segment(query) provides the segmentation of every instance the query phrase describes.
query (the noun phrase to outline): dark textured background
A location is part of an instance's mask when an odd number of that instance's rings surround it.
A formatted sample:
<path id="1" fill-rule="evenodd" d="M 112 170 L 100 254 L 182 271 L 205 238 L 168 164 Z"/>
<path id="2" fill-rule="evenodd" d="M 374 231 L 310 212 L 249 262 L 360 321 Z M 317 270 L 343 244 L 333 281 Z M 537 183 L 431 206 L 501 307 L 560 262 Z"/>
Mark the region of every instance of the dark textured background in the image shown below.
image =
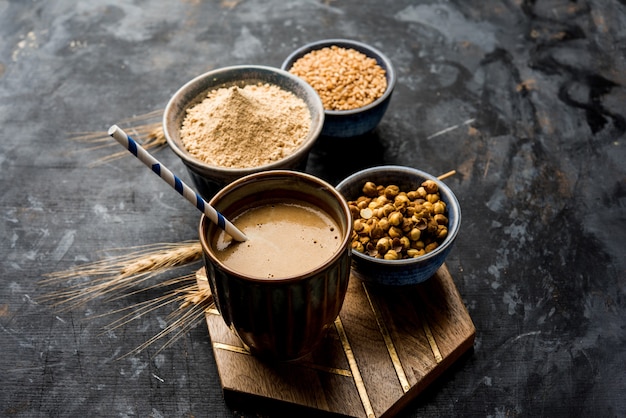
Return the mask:
<path id="1" fill-rule="evenodd" d="M 335 183 L 358 168 L 385 163 L 414 166 L 436 175 L 455 168 L 459 174 L 447 181 L 459 198 L 463 212 L 462 232 L 447 263 L 477 328 L 475 351 L 407 408 L 404 416 L 623 416 L 626 410 L 626 143 L 626 3 L 608 0 L 568 1 L 260 1 L 70 1 L 0 1 L 0 416 L 37 417 L 98 416 L 140 417 L 242 416 L 243 405 L 224 405 L 205 324 L 200 325 L 154 358 L 156 346 L 121 360 L 115 359 L 163 329 L 168 308 L 109 332 L 101 331 L 114 317 L 101 315 L 139 300 L 131 298 L 106 304 L 98 300 L 72 312 L 59 312 L 37 301 L 47 292 L 38 285 L 44 274 L 104 258 L 113 248 L 195 239 L 198 213 L 132 157 L 94 166 L 89 163 L 119 148 L 95 149 L 68 139 L 76 132 L 104 132 L 113 122 L 163 109 L 170 96 L 187 80 L 210 69 L 235 64 L 278 65 L 296 47 L 315 40 L 342 36 L 368 42 L 385 52 L 397 67 L 398 81 L 387 115 L 374 133 L 356 141 L 320 140 L 310 158 L 307 171 Z M 156 155 L 186 179 L 181 162 L 166 148 Z"/>

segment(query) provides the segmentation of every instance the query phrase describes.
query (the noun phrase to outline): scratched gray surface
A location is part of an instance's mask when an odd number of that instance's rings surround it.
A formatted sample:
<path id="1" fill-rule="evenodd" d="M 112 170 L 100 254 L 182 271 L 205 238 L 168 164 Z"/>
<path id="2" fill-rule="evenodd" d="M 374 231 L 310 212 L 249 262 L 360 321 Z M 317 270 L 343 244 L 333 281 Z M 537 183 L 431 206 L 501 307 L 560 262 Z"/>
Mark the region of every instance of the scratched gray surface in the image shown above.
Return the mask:
<path id="1" fill-rule="evenodd" d="M 89 162 L 106 156 L 117 148 L 92 150 L 68 139 L 75 132 L 105 131 L 113 122 L 163 109 L 172 92 L 189 79 L 212 68 L 245 63 L 278 66 L 294 47 L 322 38 L 343 37 L 369 42 L 387 53 L 398 70 L 398 84 L 387 114 L 376 132 L 358 141 L 321 141 L 312 153 L 307 170 L 334 183 L 358 168 L 384 163 L 409 165 L 437 174 L 456 168 L 458 174 L 447 181 L 459 198 L 463 212 L 462 233 L 447 263 L 478 330 L 474 352 L 403 411 L 403 416 L 624 416 L 626 385 L 626 143 L 626 6 L 623 1 L 353 1 L 120 1 L 0 1 L 0 392 L 0 415 L 22 417 L 113 416 L 257 416 L 259 412 L 224 403 L 204 323 L 156 356 L 154 348 L 117 360 L 166 326 L 167 308 L 107 333 L 102 329 L 116 317 L 103 314 L 139 301 L 138 297 L 107 303 L 96 301 L 70 312 L 59 312 L 38 301 L 47 290 L 38 285 L 44 274 L 104 258 L 115 248 L 196 238 L 196 211 L 131 157 L 92 167 Z M 188 180 L 173 152 L 161 150 L 158 157 Z"/>

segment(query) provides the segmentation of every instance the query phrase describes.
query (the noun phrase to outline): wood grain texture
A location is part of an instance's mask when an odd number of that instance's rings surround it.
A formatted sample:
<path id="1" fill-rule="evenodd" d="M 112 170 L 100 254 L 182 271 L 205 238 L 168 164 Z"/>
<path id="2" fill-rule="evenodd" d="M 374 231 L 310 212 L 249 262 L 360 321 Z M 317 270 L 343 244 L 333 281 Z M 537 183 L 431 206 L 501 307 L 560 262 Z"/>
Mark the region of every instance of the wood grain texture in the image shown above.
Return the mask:
<path id="1" fill-rule="evenodd" d="M 418 286 L 391 288 L 369 286 L 352 276 L 344 305 L 335 323 L 314 353 L 296 362 L 282 363 L 266 363 L 249 354 L 238 339 L 225 324 L 215 307 L 207 311 L 206 317 L 216 362 L 225 398 L 237 403 L 263 403 L 274 408 L 292 408 L 355 417 L 384 417 L 396 414 L 474 345 L 475 328 L 445 264 L 429 281 Z M 198 277 L 199 284 L 209 286 L 201 273 Z"/>

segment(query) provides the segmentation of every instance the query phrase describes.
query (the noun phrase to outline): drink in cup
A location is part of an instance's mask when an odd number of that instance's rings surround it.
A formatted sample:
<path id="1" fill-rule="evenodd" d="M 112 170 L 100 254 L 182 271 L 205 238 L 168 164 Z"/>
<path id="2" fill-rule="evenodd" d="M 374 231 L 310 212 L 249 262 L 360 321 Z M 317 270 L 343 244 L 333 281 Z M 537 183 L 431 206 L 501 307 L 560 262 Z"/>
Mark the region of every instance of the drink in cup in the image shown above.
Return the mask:
<path id="1" fill-rule="evenodd" d="M 346 201 L 331 185 L 311 175 L 293 171 L 281 170 L 257 173 L 247 176 L 228 185 L 214 196 L 210 204 L 236 225 L 249 239 L 245 242 L 236 242 L 206 218 L 201 219 L 199 231 L 208 278 L 217 308 L 228 326 L 236 333 L 246 347 L 257 356 L 274 360 L 292 360 L 300 358 L 313 351 L 339 313 L 345 297 L 350 271 L 350 251 L 351 217 Z"/>

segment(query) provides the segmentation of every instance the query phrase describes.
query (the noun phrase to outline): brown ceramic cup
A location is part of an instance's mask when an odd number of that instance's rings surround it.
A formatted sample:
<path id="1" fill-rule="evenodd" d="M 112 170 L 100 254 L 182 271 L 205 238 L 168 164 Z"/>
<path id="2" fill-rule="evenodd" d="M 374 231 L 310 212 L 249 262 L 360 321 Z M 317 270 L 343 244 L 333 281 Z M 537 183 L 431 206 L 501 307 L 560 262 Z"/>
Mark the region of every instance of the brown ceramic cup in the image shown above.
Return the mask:
<path id="1" fill-rule="evenodd" d="M 236 334 L 253 355 L 263 358 L 281 361 L 298 359 L 313 351 L 340 312 L 345 296 L 349 279 L 351 258 L 350 239 L 352 228 L 351 215 L 346 201 L 330 184 L 309 174 L 285 170 L 275 170 L 252 174 L 230 183 L 211 199 L 210 204 L 228 219 L 233 219 L 249 209 L 271 203 L 285 201 L 301 201 L 313 206 L 330 216 L 339 227 L 338 236 L 340 243 L 330 258 L 320 260 L 317 267 L 286 277 L 262 278 L 244 274 L 234 270 L 218 258 L 216 247 L 217 237 L 222 231 L 203 215 L 199 227 L 199 235 L 209 282 L 217 308 L 226 323 Z M 298 258 L 306 258 L 308 254 L 298 254 Z"/>

